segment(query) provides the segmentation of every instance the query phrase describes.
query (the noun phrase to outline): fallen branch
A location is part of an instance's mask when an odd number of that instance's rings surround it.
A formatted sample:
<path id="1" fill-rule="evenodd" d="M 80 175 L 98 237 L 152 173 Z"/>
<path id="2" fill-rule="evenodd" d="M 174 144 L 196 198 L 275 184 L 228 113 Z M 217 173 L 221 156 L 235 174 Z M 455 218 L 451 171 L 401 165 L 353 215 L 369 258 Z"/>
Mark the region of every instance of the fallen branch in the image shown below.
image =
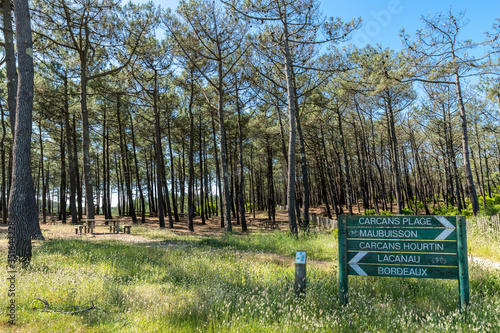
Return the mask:
<path id="1" fill-rule="evenodd" d="M 67 311 L 50 309 L 50 305 L 49 305 L 48 301 L 42 299 L 37 297 L 34 298 L 38 300 L 43 303 L 44 303 L 45 307 L 46 308 L 40 311 L 45 312 L 59 313 L 68 314 L 73 314 L 82 313 L 96 308 L 96 307 L 93 302 L 94 301 L 90 301 L 91 306 L 87 308 L 74 311 Z"/>

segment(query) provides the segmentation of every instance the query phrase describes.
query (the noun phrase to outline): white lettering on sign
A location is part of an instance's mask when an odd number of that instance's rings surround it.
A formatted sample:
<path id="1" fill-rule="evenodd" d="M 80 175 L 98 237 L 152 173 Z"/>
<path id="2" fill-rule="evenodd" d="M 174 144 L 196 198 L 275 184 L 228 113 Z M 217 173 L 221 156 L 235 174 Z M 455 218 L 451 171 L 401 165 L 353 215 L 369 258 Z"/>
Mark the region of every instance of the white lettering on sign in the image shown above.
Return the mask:
<path id="1" fill-rule="evenodd" d="M 358 219 L 360 225 L 400 225 L 400 218 L 398 217 L 365 217 L 367 218 L 362 217 Z"/>
<path id="2" fill-rule="evenodd" d="M 377 256 L 378 262 L 400 263 L 409 263 L 416 264 L 420 263 L 420 261 L 421 257 L 417 255 L 401 255 L 390 254 L 386 255 L 379 255 Z"/>
<path id="3" fill-rule="evenodd" d="M 393 275 L 414 276 L 419 276 L 423 277 L 428 276 L 427 270 L 429 269 L 425 268 L 411 268 L 391 267 L 378 267 L 378 274 L 381 275 Z"/>
<path id="4" fill-rule="evenodd" d="M 414 219 L 408 218 L 403 218 L 403 225 L 414 226 L 432 226 L 432 217 L 415 217 Z"/>
<path id="5" fill-rule="evenodd" d="M 370 242 L 360 242 L 359 245 L 360 249 L 365 250 L 399 250 L 401 249 L 401 245 L 402 244 L 398 243 L 374 242 Z"/>
<path id="6" fill-rule="evenodd" d="M 413 243 L 404 243 L 403 246 L 403 250 L 420 251 L 444 251 L 444 244 L 436 243 L 419 242 L 415 242 Z"/>
<path id="7" fill-rule="evenodd" d="M 378 230 L 360 230 L 359 233 L 359 237 L 382 238 L 418 238 L 418 236 L 417 231 L 413 230 L 395 229 L 397 230 L 376 229 Z"/>

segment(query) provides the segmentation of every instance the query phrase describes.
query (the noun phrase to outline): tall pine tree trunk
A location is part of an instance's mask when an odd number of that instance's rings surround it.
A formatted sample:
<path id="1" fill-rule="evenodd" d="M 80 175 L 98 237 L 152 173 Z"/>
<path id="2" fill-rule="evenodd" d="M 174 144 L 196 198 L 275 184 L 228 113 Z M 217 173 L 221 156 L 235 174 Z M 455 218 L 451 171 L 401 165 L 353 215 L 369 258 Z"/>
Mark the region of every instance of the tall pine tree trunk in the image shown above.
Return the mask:
<path id="1" fill-rule="evenodd" d="M 2 132 L 2 137 L 0 141 L 0 153 L 1 175 L 0 203 L 2 214 L 2 220 L 4 224 L 7 224 L 8 212 L 6 191 L 7 193 L 6 178 L 6 173 L 5 150 L 5 144 L 6 130 L 3 105 L 0 103 L 1 120 Z"/>
<path id="2" fill-rule="evenodd" d="M 194 82 L 193 73 L 191 70 L 190 85 L 191 90 L 190 93 L 190 97 L 188 109 L 189 115 L 190 126 L 188 162 L 189 173 L 188 176 L 188 229 L 193 232 L 194 230 L 193 217 L 194 219 L 194 195 L 193 191 L 194 183 L 194 123 L 193 107 L 194 91 Z"/>
<path id="3" fill-rule="evenodd" d="M 223 205 L 221 181 L 220 172 L 220 168 L 219 164 L 217 144 L 216 137 L 215 123 L 213 113 L 211 113 L 211 118 L 213 137 L 214 156 L 215 158 L 217 185 L 219 201 L 218 207 L 218 211 L 220 210 L 220 215 L 219 211 L 217 214 L 221 216 L 220 217 L 220 227 L 223 228 L 225 227 L 224 215 L 223 213 L 224 207 Z"/>
<path id="4" fill-rule="evenodd" d="M 120 147 L 122 158 L 122 167 L 124 176 L 124 180 L 127 193 L 128 201 L 128 212 L 131 217 L 134 224 L 137 224 L 137 219 L 134 206 L 133 199 L 133 195 L 131 186 L 131 182 L 128 162 L 128 151 L 124 136 L 124 131 L 121 122 L 120 110 L 121 106 L 121 94 L 117 93 L 117 102 L 116 109 L 117 119 L 119 134 Z"/>
<path id="5" fill-rule="evenodd" d="M 83 60 L 81 63 L 80 88 L 81 88 L 80 97 L 82 124 L 82 143 L 83 165 L 83 177 L 85 187 L 86 209 L 86 215 L 87 219 L 94 219 L 95 213 L 93 186 L 91 181 L 90 150 L 90 132 L 89 117 L 87 105 L 87 61 Z"/>
<path id="6" fill-rule="evenodd" d="M 296 136 L 296 130 L 295 115 L 296 111 L 295 106 L 295 96 L 292 81 L 292 71 L 290 50 L 288 42 L 289 36 L 286 20 L 283 25 L 284 29 L 285 69 L 287 87 L 287 91 L 289 114 L 289 141 L 288 164 L 288 182 L 287 187 L 288 191 L 287 195 L 288 209 L 289 225 L 291 233 L 297 235 L 298 233 L 295 208 L 295 201 L 296 197 L 295 188 L 295 158 Z"/>
<path id="7" fill-rule="evenodd" d="M 239 198 L 239 207 L 241 218 L 242 231 L 247 231 L 247 226 L 245 214 L 245 204 L 243 192 L 244 192 L 244 176 L 243 153 L 243 139 L 241 119 L 241 112 L 239 104 L 239 98 L 237 94 L 236 99 L 237 112 L 238 132 L 239 154 L 239 194 L 238 192 Z M 235 91 L 238 92 L 238 90 Z"/>
<path id="8" fill-rule="evenodd" d="M 9 230 L 13 237 L 9 237 L 9 262 L 12 260 L 27 263 L 31 260 L 32 254 L 31 236 L 36 236 L 43 239 L 41 232 L 37 232 L 33 226 L 39 226 L 36 205 L 35 189 L 30 166 L 33 100 L 33 87 L 34 79 L 33 56 L 32 50 L 33 46 L 30 19 L 29 0 L 14 0 L 14 7 L 16 22 L 18 65 L 18 85 L 15 128 L 14 133 L 12 182 L 10 191 L 9 210 Z"/>
<path id="9" fill-rule="evenodd" d="M 65 150 L 64 129 L 64 125 L 65 124 L 61 123 L 61 134 L 60 138 L 61 142 L 61 173 L 60 196 L 60 202 L 59 200 L 61 206 L 59 212 L 59 220 L 60 218 L 65 225 L 66 221 L 66 177 L 66 161 Z"/>
<path id="10" fill-rule="evenodd" d="M 77 188 L 76 181 L 76 173 L 77 168 L 75 165 L 75 161 L 73 147 L 73 143 L 71 133 L 72 133 L 72 129 L 69 118 L 69 109 L 68 88 L 68 84 L 67 75 L 65 72 L 64 83 L 64 117 L 65 127 L 66 141 L 68 156 L 69 173 L 70 187 L 70 196 L 69 200 L 70 206 L 71 221 L 72 225 L 77 223 L 76 193 Z M 76 128 L 73 128 L 73 131 L 76 131 Z"/>
<path id="11" fill-rule="evenodd" d="M 456 91 L 460 113 L 461 120 L 462 136 L 462 154 L 464 167 L 464 171 L 467 183 L 470 200 L 472 204 L 473 214 L 477 215 L 479 211 L 479 204 L 475 186 L 474 183 L 470 163 L 468 138 L 467 125 L 467 119 L 465 107 L 463 102 L 460 79 L 458 73 L 455 73 L 455 81 Z"/>
<path id="12" fill-rule="evenodd" d="M 139 194 L 141 205 L 141 223 L 145 223 L 145 211 L 146 209 L 145 204 L 145 200 L 143 192 L 142 187 L 140 176 L 139 169 L 137 154 L 135 139 L 134 129 L 134 125 L 132 117 L 133 116 L 129 113 L 131 127 L 132 143 L 133 150 L 136 175 L 136 180 L 137 186 L 139 190 Z"/>
<path id="13" fill-rule="evenodd" d="M 16 110 L 17 86 L 18 74 L 16 71 L 16 56 L 14 42 L 14 34 L 11 13 L 11 8 L 12 2 L 9 0 L 2 0 L 3 31 L 5 56 L 4 60 L 6 65 L 7 87 L 7 100 L 11 129 L 13 136 L 14 134 L 16 115 Z"/>
<path id="14" fill-rule="evenodd" d="M 178 212 L 176 195 L 175 182 L 174 165 L 174 161 L 172 149 L 171 132 L 170 134 L 171 129 L 170 124 L 170 118 L 168 118 L 167 124 L 169 149 L 169 153 L 171 170 L 171 184 L 172 202 L 174 213 L 174 217 L 176 222 L 179 222 L 179 217 Z"/>
<path id="15" fill-rule="evenodd" d="M 157 71 L 155 71 L 155 76 L 153 98 L 153 104 L 155 120 L 155 127 L 156 147 L 155 158 L 156 162 L 157 190 L 157 196 L 158 200 L 157 211 L 159 220 L 159 224 L 160 228 L 165 228 L 164 215 L 163 201 L 162 188 L 162 175 L 161 171 L 162 167 L 161 160 L 161 147 L 160 124 L 160 118 L 158 109 L 157 104 Z"/>
<path id="16" fill-rule="evenodd" d="M 224 97 L 223 74 L 223 65 L 222 61 L 219 61 L 218 66 L 218 112 L 220 131 L 220 160 L 222 172 L 222 181 L 224 201 L 225 227 L 226 232 L 232 232 L 231 217 L 231 201 L 229 183 L 229 173 L 226 152 L 226 135 L 224 111 L 224 102 L 223 97 Z M 220 54 L 218 59 L 221 59 Z"/>

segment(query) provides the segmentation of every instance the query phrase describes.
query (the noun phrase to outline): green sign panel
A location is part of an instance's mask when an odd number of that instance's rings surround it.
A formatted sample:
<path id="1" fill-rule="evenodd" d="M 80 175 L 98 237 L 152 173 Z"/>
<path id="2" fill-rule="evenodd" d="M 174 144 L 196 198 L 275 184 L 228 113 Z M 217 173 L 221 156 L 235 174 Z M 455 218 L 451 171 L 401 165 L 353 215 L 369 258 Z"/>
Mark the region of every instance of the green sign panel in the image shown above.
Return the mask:
<path id="1" fill-rule="evenodd" d="M 411 228 L 389 227 L 382 227 L 378 228 L 370 227 L 348 227 L 347 239 L 397 239 L 420 240 L 456 240 L 456 228 Z"/>
<path id="2" fill-rule="evenodd" d="M 340 299 L 342 304 L 347 304 L 348 286 L 348 275 L 365 276 L 400 277 L 454 279 L 459 279 L 460 307 L 468 305 L 469 301 L 469 291 L 465 217 L 447 216 L 340 216 L 339 221 L 339 279 Z"/>
<path id="3" fill-rule="evenodd" d="M 362 264 L 407 265 L 420 265 L 451 266 L 458 266 L 457 254 L 437 254 L 415 253 L 398 253 L 376 252 L 356 252 L 347 252 L 347 261 L 349 265 L 358 264 Z"/>
<path id="4" fill-rule="evenodd" d="M 347 227 L 363 226 L 364 227 L 402 227 L 400 228 L 409 227 L 425 227 L 430 228 L 435 227 L 456 228 L 456 216 L 449 217 L 441 216 L 348 216 L 347 223 Z"/>
<path id="5" fill-rule="evenodd" d="M 416 241 L 394 240 L 386 240 L 372 239 L 360 240 L 356 239 L 352 240 L 348 239 L 347 242 L 351 251 L 378 251 L 417 252 L 440 253 L 457 253 L 456 242 L 430 241 Z"/>
<path id="6" fill-rule="evenodd" d="M 458 279 L 458 267 L 437 267 L 417 266 L 383 265 L 349 265 L 348 272 L 349 275 L 369 276 L 382 276 L 403 277 L 426 278 L 453 279 Z"/>

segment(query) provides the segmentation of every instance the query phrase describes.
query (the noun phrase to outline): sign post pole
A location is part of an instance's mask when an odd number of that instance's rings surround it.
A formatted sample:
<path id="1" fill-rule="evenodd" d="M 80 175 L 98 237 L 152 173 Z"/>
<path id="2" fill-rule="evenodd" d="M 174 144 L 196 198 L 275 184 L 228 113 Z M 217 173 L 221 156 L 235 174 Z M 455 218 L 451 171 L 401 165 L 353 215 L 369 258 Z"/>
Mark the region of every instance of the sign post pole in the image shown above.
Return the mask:
<path id="1" fill-rule="evenodd" d="M 457 217 L 457 239 L 458 261 L 458 267 L 459 275 L 458 279 L 459 291 L 459 299 L 460 311 L 464 310 L 469 304 L 469 288 L 468 265 L 467 245 L 466 228 L 466 220 L 465 216 Z"/>
<path id="2" fill-rule="evenodd" d="M 339 290 L 340 304 L 343 306 L 347 305 L 348 301 L 348 278 L 347 255 L 347 220 L 346 216 L 341 216 L 338 222 L 338 235 L 339 253 L 338 251 L 339 259 Z"/>

